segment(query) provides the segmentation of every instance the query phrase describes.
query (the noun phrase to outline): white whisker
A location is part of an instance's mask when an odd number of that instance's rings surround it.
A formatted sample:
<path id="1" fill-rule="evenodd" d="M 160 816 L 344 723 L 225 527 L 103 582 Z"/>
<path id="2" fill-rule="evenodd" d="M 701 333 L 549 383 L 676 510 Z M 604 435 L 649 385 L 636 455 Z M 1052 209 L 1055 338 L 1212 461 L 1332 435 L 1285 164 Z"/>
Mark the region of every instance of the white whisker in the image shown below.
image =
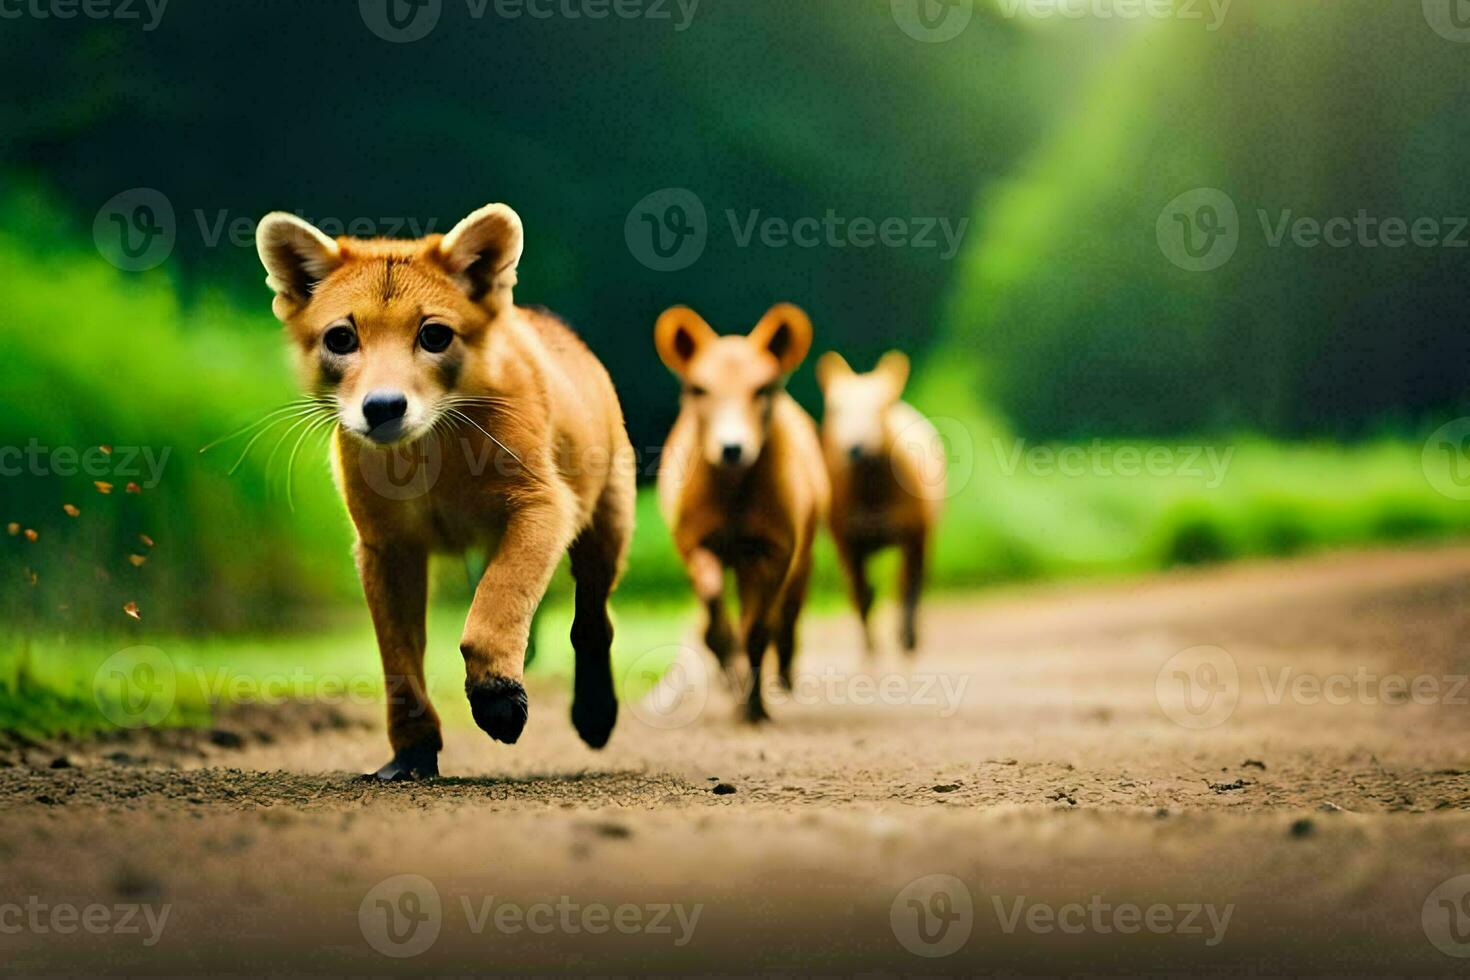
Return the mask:
<path id="1" fill-rule="evenodd" d="M 524 462 L 512 451 L 493 435 L 487 431 L 466 414 L 451 406 L 446 411 L 453 416 L 472 425 L 503 451 L 509 455 L 524 468 Z"/>

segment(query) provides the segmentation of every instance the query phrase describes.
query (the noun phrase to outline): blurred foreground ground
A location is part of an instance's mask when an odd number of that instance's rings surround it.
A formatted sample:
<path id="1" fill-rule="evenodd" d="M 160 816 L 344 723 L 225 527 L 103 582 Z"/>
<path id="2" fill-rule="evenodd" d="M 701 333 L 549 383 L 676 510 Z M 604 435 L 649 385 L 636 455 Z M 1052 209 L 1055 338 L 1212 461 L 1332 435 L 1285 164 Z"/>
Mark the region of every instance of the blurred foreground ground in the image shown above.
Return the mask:
<path id="1" fill-rule="evenodd" d="M 348 716 L 312 732 L 307 708 L 284 708 L 240 722 L 244 742 L 69 746 L 64 769 L 32 751 L 0 771 L 0 971 L 26 973 L 828 972 L 1463 973 L 1470 942 L 1470 859 L 1470 603 L 1470 548 L 1345 556 L 1158 578 L 1129 585 L 1015 592 L 930 609 L 924 653 L 910 665 L 891 653 L 865 664 L 849 618 L 810 621 L 797 696 L 771 705 L 775 723 L 755 732 L 736 724 L 729 695 L 688 660 L 649 701 L 626 706 L 612 745 L 599 755 L 576 741 L 560 688 L 532 689 L 532 720 L 519 746 L 494 745 L 472 727 L 449 730 L 438 783 L 374 786 L 350 778 L 387 758 L 377 715 Z"/>

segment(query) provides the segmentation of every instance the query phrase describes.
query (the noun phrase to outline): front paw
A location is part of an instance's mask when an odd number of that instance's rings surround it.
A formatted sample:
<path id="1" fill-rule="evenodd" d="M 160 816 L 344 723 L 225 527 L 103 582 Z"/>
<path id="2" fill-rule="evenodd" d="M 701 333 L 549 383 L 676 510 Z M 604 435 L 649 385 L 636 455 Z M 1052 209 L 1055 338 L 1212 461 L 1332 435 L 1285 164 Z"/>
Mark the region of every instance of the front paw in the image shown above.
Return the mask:
<path id="1" fill-rule="evenodd" d="M 597 695 L 580 694 L 575 697 L 571 712 L 572 722 L 583 741 L 592 749 L 602 749 L 608 742 L 616 722 L 618 713 L 618 704 L 615 696 L 610 690 Z"/>
<path id="2" fill-rule="evenodd" d="M 466 690 L 476 724 L 494 739 L 510 744 L 517 742 L 528 720 L 528 698 L 523 685 L 518 681 L 502 677 L 492 677 L 476 682 L 466 681 Z"/>

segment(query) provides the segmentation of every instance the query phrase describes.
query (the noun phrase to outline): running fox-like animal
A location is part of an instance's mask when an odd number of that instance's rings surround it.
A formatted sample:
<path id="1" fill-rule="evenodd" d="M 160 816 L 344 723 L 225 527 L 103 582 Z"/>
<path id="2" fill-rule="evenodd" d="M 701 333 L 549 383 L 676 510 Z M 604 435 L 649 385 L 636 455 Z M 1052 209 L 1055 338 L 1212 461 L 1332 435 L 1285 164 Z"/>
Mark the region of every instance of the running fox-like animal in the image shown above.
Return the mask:
<path id="1" fill-rule="evenodd" d="M 429 555 L 484 548 L 490 557 L 473 599 L 460 645 L 466 668 L 466 690 L 476 723 L 494 739 L 514 744 L 529 716 L 522 672 L 532 616 L 562 555 L 569 552 L 576 589 L 572 637 L 576 666 L 572 721 L 586 744 L 599 749 L 609 740 L 618 713 L 609 661 L 612 629 L 605 606 L 621 571 L 633 525 L 635 465 L 617 395 L 605 368 L 569 328 L 549 313 L 516 306 L 512 293 L 523 248 L 522 222 L 511 208 L 494 203 L 472 213 L 446 234 L 411 240 L 334 238 L 290 213 L 271 213 L 258 225 L 257 246 L 274 294 L 273 313 L 285 324 L 313 405 L 335 429 L 332 465 L 357 534 L 356 559 L 386 673 L 391 760 L 374 774 L 384 781 L 435 776 L 442 743 L 439 720 L 427 694 L 424 664 Z M 404 465 L 412 465 L 414 480 L 401 479 Z"/>
<path id="2" fill-rule="evenodd" d="M 656 324 L 655 343 L 663 362 L 683 383 L 681 410 L 664 447 L 658 478 L 659 503 L 699 599 L 705 604 L 708 618 L 705 641 L 728 671 L 740 643 L 750 663 L 745 713 L 750 722 L 766 719 L 760 675 L 767 648 L 774 640 L 781 680 L 790 688 L 798 621 L 808 586 L 812 545 L 828 506 L 829 491 L 815 423 L 785 390 L 785 380 L 804 361 L 813 339 L 810 319 L 796 306 L 781 304 L 771 309 L 748 336 L 720 336 L 696 313 L 684 306 L 667 310 Z M 739 635 L 732 630 L 724 606 L 725 571 L 735 574 L 741 609 Z"/>
<path id="3" fill-rule="evenodd" d="M 875 596 L 867 574 L 867 561 L 884 547 L 897 546 L 902 554 L 900 640 L 905 651 L 912 653 L 918 644 L 917 617 L 930 543 L 945 497 L 946 461 L 942 442 L 932 424 L 901 398 L 911 369 L 907 356 L 897 351 L 886 353 L 872 372 L 858 375 L 839 354 L 831 351 L 818 360 L 817 375 L 825 400 L 822 434 L 826 464 L 833 490 L 830 526 L 861 622 L 868 651 L 875 651 L 869 619 Z"/>

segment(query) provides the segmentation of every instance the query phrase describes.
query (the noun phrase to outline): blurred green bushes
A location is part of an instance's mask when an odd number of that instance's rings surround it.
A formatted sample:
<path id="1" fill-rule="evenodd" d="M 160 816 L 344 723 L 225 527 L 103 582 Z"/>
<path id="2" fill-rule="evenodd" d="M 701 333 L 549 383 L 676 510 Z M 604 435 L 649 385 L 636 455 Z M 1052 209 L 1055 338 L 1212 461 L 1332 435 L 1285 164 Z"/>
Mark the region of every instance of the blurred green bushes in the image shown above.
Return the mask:
<path id="1" fill-rule="evenodd" d="M 1250 434 L 1206 437 L 1176 436 L 1049 443 L 1021 438 L 969 396 L 973 373 L 962 366 L 928 370 L 913 393 L 913 400 L 936 418 L 950 448 L 950 474 L 970 474 L 968 481 L 954 481 L 936 548 L 934 578 L 940 588 L 965 589 L 1010 580 L 1111 576 L 1256 557 L 1280 557 L 1381 542 L 1425 541 L 1470 533 L 1470 504 L 1435 489 L 1452 486 L 1450 456 L 1424 452 L 1424 439 L 1411 433 L 1349 445 L 1330 441 L 1280 442 Z"/>
<path id="2" fill-rule="evenodd" d="M 261 441 L 234 477 L 226 475 L 246 440 L 238 439 L 201 456 L 199 448 L 293 397 L 294 389 L 277 326 L 262 295 L 259 312 L 241 312 L 207 295 L 182 305 L 166 272 L 129 275 L 54 236 L 57 218 L 37 193 L 13 195 L 0 228 L 0 260 L 11 273 L 0 355 L 11 368 L 0 419 L 0 446 L 76 451 L 109 444 L 108 466 L 118 467 L 128 449 L 144 447 L 165 464 L 155 486 L 140 461 L 138 475 L 105 473 L 113 492 L 100 494 L 90 473 L 4 476 L 0 523 L 37 531 L 34 543 L 22 533 L 0 536 L 5 621 L 23 632 L 103 632 L 122 636 L 282 630 L 322 623 L 334 610 L 360 603 L 349 551 L 351 530 L 330 481 L 324 447 L 313 443 L 297 462 L 293 511 L 284 499 L 285 449 L 270 458 L 271 436 Z M 1052 444 L 1022 439 L 974 397 L 976 374 L 956 358 L 940 369 L 932 357 L 913 388 L 912 400 L 938 419 L 951 451 L 951 494 L 933 562 L 936 587 L 955 590 L 1014 580 L 1107 575 L 1388 540 L 1428 539 L 1470 531 L 1470 508 L 1435 491 L 1417 438 L 1386 438 L 1350 447 L 1324 442 L 1281 444 L 1255 436 L 1169 437 Z M 643 493 L 623 596 L 630 600 L 683 601 L 688 587 L 651 493 Z M 436 571 L 440 599 L 461 604 L 469 593 L 464 563 L 446 560 Z M 829 543 L 820 543 L 816 584 L 819 593 L 837 596 L 844 590 Z M 1159 467 L 1119 466 L 1120 454 L 1161 454 Z M 563 594 L 569 584 L 563 572 L 553 588 Z M 136 601 L 141 621 L 123 614 Z"/>
<path id="3" fill-rule="evenodd" d="M 1021 432 L 1043 439 L 1250 431 L 1291 438 L 1373 436 L 1386 421 L 1400 431 L 1466 404 L 1470 335 L 1463 327 L 1470 234 L 1463 162 L 1470 150 L 1470 67 L 1464 47 L 1431 30 L 1422 4 L 1356 0 L 1295 0 L 1289 3 L 1234 3 L 1218 32 L 1188 18 L 1164 18 L 1127 32 L 1128 43 L 1075 92 L 1072 107 L 1015 173 L 978 189 L 975 230 L 949 293 L 942 349 L 976 353 L 988 369 L 982 392 Z M 1234 257 L 1210 272 L 1185 271 L 1169 259 L 1159 220 L 1175 199 L 1203 187 L 1224 193 L 1238 214 Z M 1339 244 L 1298 245 L 1289 229 L 1303 218 L 1319 225 L 1346 218 L 1355 226 Z M 1432 223 L 1428 246 L 1393 240 L 1382 228 L 1389 221 Z M 1210 243 L 1195 207 L 1164 220 L 1163 235 L 1179 234 L 1176 217 L 1189 218 L 1197 247 Z M 1051 25 L 1064 32 L 1094 29 L 1085 21 Z"/>
<path id="4" fill-rule="evenodd" d="M 295 395 L 281 339 L 263 294 L 259 311 L 243 312 L 206 293 L 184 303 L 166 271 L 124 275 L 96 254 L 57 237 L 58 217 L 38 193 L 19 192 L 5 202 L 0 223 L 0 263 L 9 271 L 7 304 L 0 314 L 0 361 L 8 366 L 0 423 L 0 447 L 40 447 L 53 470 L 58 448 L 83 453 L 108 444 L 105 465 L 117 469 L 130 449 L 145 446 L 162 465 L 156 484 L 140 461 L 136 472 L 0 475 L 0 525 L 14 522 L 21 533 L 0 535 L 0 728 L 82 731 L 109 723 L 92 692 L 97 667 L 113 652 L 137 644 L 160 645 L 193 673 L 221 670 L 248 680 L 307 665 L 310 685 L 374 674 L 376 657 L 350 560 L 351 532 L 318 444 L 297 461 L 293 511 L 285 501 L 283 452 L 268 467 L 270 438 L 262 441 L 234 476 L 227 475 L 244 439 L 201 456 L 198 449 Z M 922 358 L 909 398 L 936 419 L 949 448 L 952 483 L 932 566 L 936 591 L 960 592 L 1009 581 L 1136 574 L 1162 568 L 1393 541 L 1432 540 L 1470 532 L 1470 506 L 1434 489 L 1453 485 L 1450 455 L 1427 453 L 1414 433 L 1346 446 L 1326 441 L 1283 443 L 1252 435 L 1040 442 L 1020 437 L 975 395 L 980 375 L 961 358 Z M 650 490 L 639 496 L 638 527 L 620 595 L 620 665 L 687 637 L 695 606 Z M 437 565 L 432 660 L 442 676 L 458 676 L 456 638 L 468 593 L 466 564 L 455 559 Z M 561 572 L 539 625 L 538 671 L 565 672 L 568 576 Z M 826 536 L 819 539 L 814 602 L 841 609 L 845 587 Z M 200 724 L 211 708 L 201 691 L 183 687 L 169 724 Z M 891 599 L 894 561 L 878 568 Z M 111 494 L 98 493 L 94 478 L 113 484 Z M 136 601 L 140 620 L 122 612 Z"/>
<path id="5" fill-rule="evenodd" d="M 0 228 L 0 263 L 6 270 L 6 301 L 0 313 L 0 361 L 6 365 L 6 386 L 0 401 L 0 446 L 25 449 L 25 458 L 6 457 L 8 475 L 0 477 L 0 524 L 17 523 L 23 531 L 0 539 L 5 585 L 0 597 L 7 624 L 178 633 L 240 628 L 269 629 L 302 623 L 323 600 L 346 600 L 352 593 L 351 565 L 343 560 L 351 532 L 334 497 L 321 448 L 298 459 L 294 515 L 284 502 L 284 451 L 267 472 L 261 445 L 233 477 L 227 475 L 243 439 L 200 457 L 199 449 L 296 395 L 279 336 L 264 299 L 257 312 L 242 313 L 205 294 L 183 307 L 166 270 L 127 274 L 56 234 L 66 222 L 35 192 L 8 195 Z M 142 621 L 134 625 L 121 610 L 136 601 Z M 105 495 L 94 484 L 99 480 L 113 486 Z"/>

